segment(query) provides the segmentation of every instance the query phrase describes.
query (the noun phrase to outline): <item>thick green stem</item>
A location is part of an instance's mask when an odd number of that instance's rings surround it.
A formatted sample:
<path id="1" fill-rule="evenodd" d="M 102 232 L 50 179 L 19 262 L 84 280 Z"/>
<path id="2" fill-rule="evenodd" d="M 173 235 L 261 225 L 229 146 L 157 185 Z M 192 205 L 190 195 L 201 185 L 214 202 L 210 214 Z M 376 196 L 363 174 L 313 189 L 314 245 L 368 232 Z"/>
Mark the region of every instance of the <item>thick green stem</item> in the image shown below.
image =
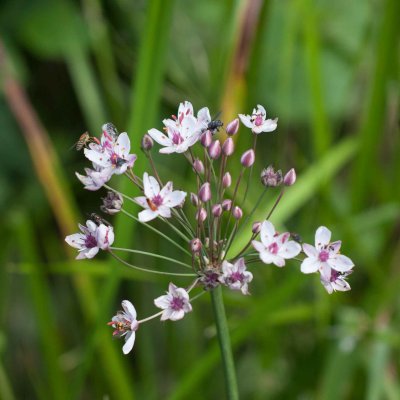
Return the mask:
<path id="1" fill-rule="evenodd" d="M 230 400 L 238 400 L 239 398 L 235 369 L 229 333 L 223 300 L 221 287 L 218 287 L 211 291 L 211 296 L 214 312 L 220 348 L 223 363 L 227 392 L 227 398 Z"/>

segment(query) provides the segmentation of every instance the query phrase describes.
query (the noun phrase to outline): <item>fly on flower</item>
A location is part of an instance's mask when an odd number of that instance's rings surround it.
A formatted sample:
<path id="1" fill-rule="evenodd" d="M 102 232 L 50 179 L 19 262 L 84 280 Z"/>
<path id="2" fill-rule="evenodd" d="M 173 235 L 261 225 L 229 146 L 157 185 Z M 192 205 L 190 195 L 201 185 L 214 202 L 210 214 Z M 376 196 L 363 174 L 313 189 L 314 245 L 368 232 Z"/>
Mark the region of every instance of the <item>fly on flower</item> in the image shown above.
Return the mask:
<path id="1" fill-rule="evenodd" d="M 89 133 L 88 132 L 84 132 L 79 138 L 77 142 L 71 147 L 71 150 L 74 146 L 77 151 L 80 151 L 90 143 L 95 143 L 100 144 L 99 140 L 95 137 L 91 137 Z"/>

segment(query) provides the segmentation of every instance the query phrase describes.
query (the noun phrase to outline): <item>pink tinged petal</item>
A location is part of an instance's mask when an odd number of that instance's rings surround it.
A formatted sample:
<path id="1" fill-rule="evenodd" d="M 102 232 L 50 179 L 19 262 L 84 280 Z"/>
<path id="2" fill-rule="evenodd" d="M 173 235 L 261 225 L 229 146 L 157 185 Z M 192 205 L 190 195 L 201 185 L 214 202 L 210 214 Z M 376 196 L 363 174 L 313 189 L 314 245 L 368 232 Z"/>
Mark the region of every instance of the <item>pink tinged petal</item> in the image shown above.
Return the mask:
<path id="1" fill-rule="evenodd" d="M 245 262 L 243 257 L 241 258 L 235 263 L 235 268 L 236 266 L 237 271 L 242 272 L 246 269 L 246 267 Z"/>
<path id="2" fill-rule="evenodd" d="M 324 287 L 328 293 L 328 294 L 332 294 L 333 292 L 333 288 L 330 282 L 322 280 L 321 281 L 321 282 Z"/>
<path id="3" fill-rule="evenodd" d="M 99 247 L 103 250 L 107 249 L 113 242 L 114 240 L 114 236 L 113 229 L 110 227 L 106 226 L 102 223 L 98 228 L 97 232 L 97 236 L 98 246 Z"/>
<path id="4" fill-rule="evenodd" d="M 299 243 L 292 241 L 288 241 L 279 248 L 278 254 L 286 259 L 294 258 L 295 257 L 300 253 L 301 249 L 301 247 Z"/>
<path id="5" fill-rule="evenodd" d="M 166 183 L 159 193 L 159 195 L 163 198 L 167 197 L 166 196 L 172 192 L 173 188 L 173 183 L 174 182 L 170 181 Z"/>
<path id="6" fill-rule="evenodd" d="M 264 221 L 261 228 L 260 236 L 262 243 L 266 246 L 268 246 L 273 241 L 275 233 L 276 233 L 275 229 L 273 225 L 270 221 Z"/>
<path id="7" fill-rule="evenodd" d="M 278 118 L 274 118 L 276 119 L 267 119 L 260 127 L 262 132 L 271 132 L 275 130 L 276 130 L 277 126 Z"/>
<path id="8" fill-rule="evenodd" d="M 77 259 L 83 259 L 85 258 L 90 259 L 92 258 L 98 253 L 99 249 L 98 247 L 92 247 L 94 248 L 86 249 L 82 250 L 78 255 L 76 258 Z"/>
<path id="9" fill-rule="evenodd" d="M 211 120 L 211 118 L 209 110 L 207 107 L 203 107 L 205 108 L 200 109 L 197 114 L 197 119 L 198 121 L 207 125 Z"/>
<path id="10" fill-rule="evenodd" d="M 173 192 L 168 194 L 165 198 L 163 203 L 167 206 L 170 207 L 174 207 L 179 205 L 183 203 L 187 194 L 186 192 L 180 191 L 175 191 Z"/>
<path id="11" fill-rule="evenodd" d="M 320 265 L 319 271 L 321 275 L 321 279 L 323 279 L 327 281 L 330 281 L 332 270 L 330 266 L 325 262 Z"/>
<path id="12" fill-rule="evenodd" d="M 122 350 L 125 355 L 129 353 L 132 350 L 133 346 L 134 346 L 136 333 L 133 331 L 131 331 L 127 333 L 125 337 L 125 343 Z"/>
<path id="13" fill-rule="evenodd" d="M 257 107 L 257 112 L 255 113 L 260 114 L 261 114 L 265 116 L 266 115 L 266 111 L 264 107 L 262 105 L 258 104 Z M 254 115 L 254 111 L 253 109 L 253 113 Z"/>
<path id="14" fill-rule="evenodd" d="M 144 193 L 147 198 L 151 199 L 157 195 L 160 191 L 160 187 L 157 181 L 154 177 L 151 176 L 150 177 L 146 171 L 143 176 Z"/>
<path id="15" fill-rule="evenodd" d="M 185 313 L 183 309 L 179 310 L 175 310 L 171 312 L 169 319 L 172 321 L 176 321 L 182 319 L 184 317 Z"/>
<path id="16" fill-rule="evenodd" d="M 340 241 L 336 241 L 329 244 L 328 250 L 333 253 L 335 253 L 335 254 L 339 252 L 341 245 L 341 241 L 339 240 Z"/>
<path id="17" fill-rule="evenodd" d="M 167 206 L 161 205 L 163 206 L 158 207 L 158 214 L 165 218 L 170 218 L 171 216 L 171 209 Z"/>
<path id="18" fill-rule="evenodd" d="M 328 263 L 329 263 L 332 268 L 340 272 L 345 272 L 351 270 L 354 266 L 354 264 L 351 259 L 346 256 L 342 255 L 337 255 L 334 257 L 329 259 Z"/>
<path id="19" fill-rule="evenodd" d="M 260 259 L 266 264 L 270 264 L 274 262 L 274 258 L 275 258 L 272 254 L 265 250 L 261 252 L 260 253 Z"/>
<path id="20" fill-rule="evenodd" d="M 153 300 L 156 307 L 163 309 L 165 309 L 169 308 L 171 299 L 172 298 L 168 295 L 163 295 Z"/>
<path id="21" fill-rule="evenodd" d="M 188 302 L 189 303 L 185 303 L 183 306 L 183 309 L 185 313 L 188 313 L 192 311 L 192 305 Z"/>
<path id="22" fill-rule="evenodd" d="M 176 288 L 175 293 L 176 297 L 180 297 L 185 300 L 187 301 L 189 300 L 189 296 L 185 289 L 181 288 Z"/>
<path id="23" fill-rule="evenodd" d="M 261 252 L 265 251 L 266 250 L 264 245 L 260 242 L 255 240 L 252 241 L 252 246 L 254 247 L 256 251 Z"/>
<path id="24" fill-rule="evenodd" d="M 86 223 L 86 225 L 89 231 L 93 233 L 94 232 L 97 230 L 98 226 L 91 220 L 87 220 Z"/>
<path id="25" fill-rule="evenodd" d="M 175 146 L 171 146 L 169 147 L 165 147 L 159 150 L 159 153 L 166 154 L 170 154 L 176 152 L 181 153 L 182 151 L 176 151 L 176 147 Z M 183 150 L 183 153 L 185 151 L 187 150 Z"/>
<path id="26" fill-rule="evenodd" d="M 171 316 L 173 312 L 171 308 L 170 310 L 169 306 L 168 308 L 166 308 L 162 314 L 160 319 L 162 320 L 160 321 L 164 321 L 170 319 Z"/>
<path id="27" fill-rule="evenodd" d="M 285 266 L 285 259 L 282 257 L 278 255 L 272 255 L 272 261 L 276 266 L 281 267 Z"/>
<path id="28" fill-rule="evenodd" d="M 147 222 L 156 218 L 158 217 L 158 212 L 150 210 L 152 209 L 147 209 L 142 211 L 138 214 L 138 218 L 140 222 Z"/>
<path id="29" fill-rule="evenodd" d="M 118 137 L 117 141 L 115 145 L 114 151 L 123 158 L 129 154 L 130 148 L 130 140 L 126 132 L 122 132 Z"/>
<path id="30" fill-rule="evenodd" d="M 344 279 L 338 278 L 335 282 L 331 282 L 331 284 L 334 290 L 339 291 L 347 291 L 351 290 L 351 288 L 349 284 Z"/>
<path id="31" fill-rule="evenodd" d="M 148 133 L 151 137 L 153 139 L 158 143 L 164 146 L 171 146 L 172 142 L 170 138 L 168 137 L 163 133 L 158 130 L 153 128 L 148 131 Z"/>
<path id="32" fill-rule="evenodd" d="M 85 236 L 79 233 L 78 233 L 67 236 L 65 239 L 66 242 L 71 246 L 78 249 L 82 248 L 84 245 L 85 240 Z"/>
<path id="33" fill-rule="evenodd" d="M 133 199 L 137 204 L 138 204 L 144 208 L 148 209 L 149 207 L 147 202 L 147 198 L 144 196 L 140 196 Z"/>
<path id="34" fill-rule="evenodd" d="M 320 266 L 320 262 L 316 259 L 311 257 L 307 257 L 309 258 L 304 259 L 301 265 L 301 272 L 305 273 L 306 274 L 317 272 Z"/>
<path id="35" fill-rule="evenodd" d="M 331 231 L 327 228 L 323 226 L 322 226 L 317 229 L 315 236 L 315 244 L 317 249 L 319 249 L 323 246 L 325 246 L 329 244 L 331 236 Z"/>
<path id="36" fill-rule="evenodd" d="M 309 244 L 304 243 L 302 247 L 305 254 L 309 257 L 317 259 L 319 254 L 318 250 L 313 246 Z"/>
<path id="37" fill-rule="evenodd" d="M 135 309 L 135 308 L 131 302 L 127 300 L 123 300 L 122 302 L 122 306 L 124 310 L 127 314 L 129 314 L 131 321 L 135 320 L 137 317 L 137 313 Z"/>
<path id="38" fill-rule="evenodd" d="M 84 151 L 85 156 L 91 161 L 95 164 L 101 167 L 106 167 L 110 166 L 111 162 L 109 156 L 106 152 L 100 152 L 85 148 Z"/>
<path id="39" fill-rule="evenodd" d="M 240 119 L 245 126 L 249 128 L 253 128 L 253 124 L 251 120 L 251 116 L 247 115 L 240 114 L 238 115 Z"/>

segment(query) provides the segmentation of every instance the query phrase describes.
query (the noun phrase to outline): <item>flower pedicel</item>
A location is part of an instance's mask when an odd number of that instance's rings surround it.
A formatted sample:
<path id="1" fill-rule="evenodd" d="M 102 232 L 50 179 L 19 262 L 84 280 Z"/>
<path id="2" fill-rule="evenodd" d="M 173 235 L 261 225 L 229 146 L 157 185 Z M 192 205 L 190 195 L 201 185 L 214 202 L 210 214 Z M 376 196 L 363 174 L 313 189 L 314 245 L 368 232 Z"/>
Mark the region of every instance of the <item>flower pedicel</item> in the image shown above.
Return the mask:
<path id="1" fill-rule="evenodd" d="M 190 278 L 186 287 L 178 287 L 171 282 L 166 294 L 154 299 L 154 305 L 162 310 L 142 320 L 137 320 L 135 307 L 127 299 L 122 302 L 123 311 L 119 311 L 109 323 L 114 329 L 113 336 L 125 338 L 123 349 L 125 355 L 133 349 L 136 332 L 141 324 L 157 317 L 166 320 L 177 321 L 193 310 L 190 302 L 206 291 L 212 291 L 221 285 L 248 296 L 253 274 L 249 269 L 252 263 L 260 262 L 284 267 L 288 260 L 295 259 L 301 262 L 300 269 L 304 274 L 319 273 L 321 283 L 328 293 L 351 290 L 346 280 L 355 266 L 349 258 L 339 253 L 341 241 L 331 242 L 331 231 L 325 227 L 318 228 L 315 237 L 315 246 L 305 243 L 301 245 L 297 236 L 287 232 L 278 232 L 270 218 L 288 186 L 295 184 L 296 172 L 292 168 L 283 176 L 281 170 L 275 171 L 271 165 L 262 171 L 259 185 L 268 188 L 281 187 L 273 207 L 265 216 L 264 221 L 250 221 L 255 208 L 246 216 L 238 200 L 240 192 L 248 193 L 250 172 L 255 166 L 257 136 L 263 132 L 274 132 L 277 127 L 277 118 L 268 120 L 264 106 L 258 105 L 250 116 L 241 114 L 226 126 L 227 140 L 213 138 L 222 125 L 221 121 L 212 121 L 208 108 L 203 108 L 195 115 L 192 104 L 186 101 L 180 104 L 177 115 L 163 120 L 163 130 L 150 129 L 141 141 L 141 147 L 150 164 L 150 171 L 134 172 L 135 154 L 130 154 L 130 141 L 126 132 L 119 133 L 111 123 L 103 124 L 101 139 L 87 135 L 91 140 L 81 141 L 85 156 L 92 162 L 92 168 L 85 168 L 86 175 L 76 174 L 87 190 L 108 189 L 100 210 L 110 215 L 121 212 L 150 228 L 185 254 L 190 263 L 157 254 L 145 253 L 169 261 L 175 266 L 188 267 L 192 272 L 186 273 L 153 270 L 132 265 L 121 259 L 116 253 L 120 251 L 143 253 L 139 250 L 112 247 L 114 240 L 113 227 L 101 218 L 86 221 L 86 226 L 79 225 L 81 232 L 66 237 L 66 242 L 79 251 L 77 259 L 92 258 L 102 249 L 127 266 L 144 271 Z M 179 189 L 174 190 L 172 181 L 163 182 L 152 158 L 155 143 L 161 146 L 159 152 L 163 154 L 177 153 L 183 154 L 190 164 L 197 187 L 195 193 L 190 193 L 190 201 L 184 209 L 187 192 Z M 239 161 L 235 161 L 240 172 L 236 179 L 229 169 L 235 148 L 232 136 L 237 134 L 239 127 L 239 118 L 254 136 L 253 147 L 242 154 Z M 113 175 L 126 175 L 138 189 L 138 197 L 131 198 L 106 185 Z M 239 229 L 246 228 L 249 234 L 248 242 L 239 251 L 233 246 Z M 137 216 L 129 214 L 124 208 L 124 200 L 134 202 L 142 207 Z M 167 235 L 147 224 L 156 219 L 161 219 L 170 231 Z M 174 234 L 186 243 L 186 248 L 174 239 Z M 192 291 L 199 292 L 192 297 Z"/>

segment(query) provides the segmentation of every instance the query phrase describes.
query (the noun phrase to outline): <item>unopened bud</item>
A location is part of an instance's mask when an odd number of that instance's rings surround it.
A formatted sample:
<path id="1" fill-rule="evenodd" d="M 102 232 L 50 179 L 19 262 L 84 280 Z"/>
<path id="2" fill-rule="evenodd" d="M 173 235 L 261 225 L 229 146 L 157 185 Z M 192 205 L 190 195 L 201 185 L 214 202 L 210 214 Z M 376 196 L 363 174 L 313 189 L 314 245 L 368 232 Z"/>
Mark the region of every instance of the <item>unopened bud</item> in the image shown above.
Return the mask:
<path id="1" fill-rule="evenodd" d="M 248 150 L 244 153 L 243 154 L 241 158 L 241 163 L 244 167 L 248 167 L 252 166 L 255 160 L 255 154 L 253 149 L 249 149 L 251 150 Z"/>
<path id="2" fill-rule="evenodd" d="M 221 148 L 220 141 L 218 140 L 212 142 L 208 149 L 209 154 L 210 158 L 214 159 L 218 159 L 220 157 L 221 153 Z"/>
<path id="3" fill-rule="evenodd" d="M 202 247 L 202 244 L 200 239 L 199 238 L 195 238 L 191 240 L 190 245 L 191 251 L 194 253 L 199 253 Z"/>
<path id="4" fill-rule="evenodd" d="M 211 198 L 211 191 L 210 184 L 209 182 L 205 182 L 200 188 L 198 195 L 200 201 L 204 202 L 204 203 L 209 201 Z"/>
<path id="5" fill-rule="evenodd" d="M 194 162 L 193 165 L 194 170 L 199 174 L 204 174 L 204 166 L 202 162 L 202 161 L 197 158 Z"/>
<path id="6" fill-rule="evenodd" d="M 211 145 L 212 141 L 212 135 L 210 131 L 208 130 L 202 134 L 200 141 L 203 146 L 207 148 Z"/>
<path id="7" fill-rule="evenodd" d="M 237 206 L 235 206 L 233 210 L 232 214 L 234 217 L 234 218 L 238 220 L 242 218 L 243 214 L 243 212 L 241 208 Z"/>
<path id="8" fill-rule="evenodd" d="M 195 193 L 191 193 L 190 196 L 190 200 L 192 204 L 196 207 L 199 205 L 199 201 L 198 197 Z"/>
<path id="9" fill-rule="evenodd" d="M 141 146 L 141 147 L 144 151 L 148 151 L 151 150 L 154 144 L 153 139 L 149 136 L 151 135 L 145 134 L 142 139 Z"/>
<path id="10" fill-rule="evenodd" d="M 282 182 L 282 174 L 281 170 L 275 171 L 273 167 L 271 165 L 267 167 L 268 168 L 262 170 L 261 175 L 261 181 L 264 186 L 269 187 L 274 187 L 279 186 Z"/>
<path id="11" fill-rule="evenodd" d="M 252 231 L 254 234 L 258 234 L 261 230 L 262 223 L 260 222 L 254 222 L 252 226 Z"/>
<path id="12" fill-rule="evenodd" d="M 223 177 L 222 181 L 222 185 L 224 188 L 228 188 L 231 184 L 232 183 L 232 179 L 230 173 L 228 172 L 226 172 Z"/>
<path id="13" fill-rule="evenodd" d="M 222 208 L 221 204 L 216 204 L 212 206 L 212 212 L 213 216 L 218 218 L 219 217 L 220 217 L 223 211 Z"/>
<path id="14" fill-rule="evenodd" d="M 201 208 L 197 211 L 196 216 L 196 220 L 202 222 L 204 222 L 207 217 L 207 211 L 203 208 Z"/>
<path id="15" fill-rule="evenodd" d="M 117 213 L 121 210 L 123 203 L 123 199 L 121 195 L 112 191 L 108 191 L 106 197 L 102 198 L 103 203 L 100 207 L 101 211 L 108 214 L 112 215 Z"/>
<path id="16" fill-rule="evenodd" d="M 291 168 L 286 174 L 283 180 L 285 186 L 290 186 L 294 184 L 296 180 L 296 173 L 294 169 L 295 168 Z"/>
<path id="17" fill-rule="evenodd" d="M 232 200 L 228 199 L 226 199 L 222 201 L 222 209 L 225 211 L 229 211 L 231 208 L 232 204 Z"/>
<path id="18" fill-rule="evenodd" d="M 232 138 L 230 137 L 228 137 L 225 141 L 222 146 L 222 150 L 225 155 L 228 156 L 232 155 L 234 151 L 234 143 Z"/>
<path id="19" fill-rule="evenodd" d="M 236 134 L 239 128 L 239 119 L 237 118 L 235 119 L 229 123 L 228 124 L 226 127 L 226 131 L 229 136 L 232 136 Z"/>

